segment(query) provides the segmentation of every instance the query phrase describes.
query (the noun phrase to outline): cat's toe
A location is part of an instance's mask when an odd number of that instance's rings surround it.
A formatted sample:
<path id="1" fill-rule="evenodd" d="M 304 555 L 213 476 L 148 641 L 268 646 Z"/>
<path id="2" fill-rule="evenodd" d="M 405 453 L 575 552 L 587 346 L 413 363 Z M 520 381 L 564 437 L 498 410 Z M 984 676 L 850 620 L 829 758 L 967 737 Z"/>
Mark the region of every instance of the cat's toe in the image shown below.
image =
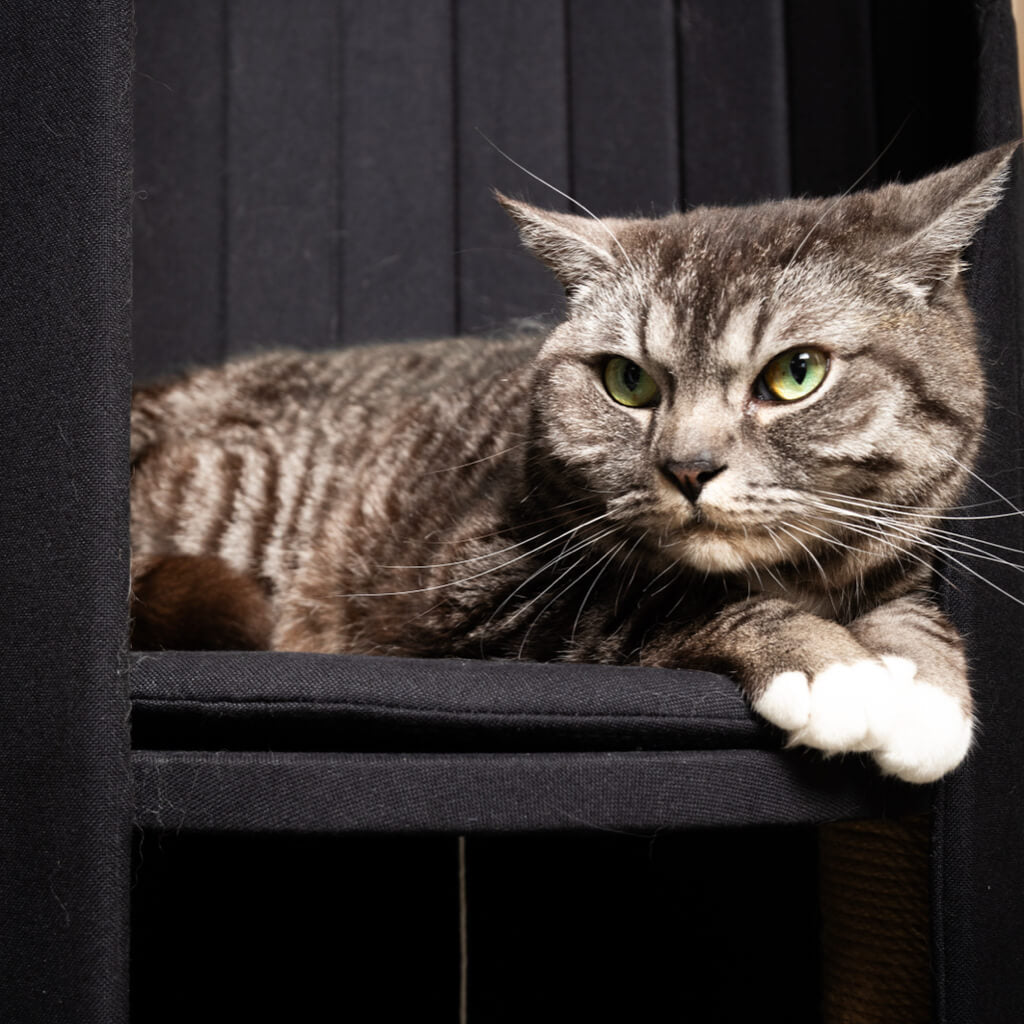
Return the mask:
<path id="1" fill-rule="evenodd" d="M 889 678 L 886 670 L 879 662 L 864 659 L 852 664 L 834 664 L 814 675 L 812 680 L 802 671 L 788 671 L 776 675 L 753 703 L 754 710 L 771 722 L 789 733 L 791 743 L 810 746 L 829 753 L 868 750 L 874 747 L 879 721 L 879 692 Z"/>
<path id="2" fill-rule="evenodd" d="M 971 744 L 973 729 L 972 719 L 955 696 L 925 682 L 916 682 L 906 688 L 885 743 L 872 754 L 884 772 L 912 783 L 926 783 L 935 781 L 959 765 L 966 756 Z"/>
<path id="3" fill-rule="evenodd" d="M 789 732 L 800 729 L 806 725 L 810 714 L 810 690 L 808 677 L 805 673 L 797 671 L 788 671 L 775 676 L 769 683 L 760 696 L 752 702 L 754 710 L 771 723 Z"/>
<path id="4" fill-rule="evenodd" d="M 805 726 L 793 734 L 791 741 L 833 753 L 871 750 L 876 746 L 878 734 L 886 729 L 885 691 L 890 681 L 889 671 L 880 663 L 870 659 L 863 659 L 852 664 L 835 663 L 814 676 L 810 689 L 810 714 Z"/>

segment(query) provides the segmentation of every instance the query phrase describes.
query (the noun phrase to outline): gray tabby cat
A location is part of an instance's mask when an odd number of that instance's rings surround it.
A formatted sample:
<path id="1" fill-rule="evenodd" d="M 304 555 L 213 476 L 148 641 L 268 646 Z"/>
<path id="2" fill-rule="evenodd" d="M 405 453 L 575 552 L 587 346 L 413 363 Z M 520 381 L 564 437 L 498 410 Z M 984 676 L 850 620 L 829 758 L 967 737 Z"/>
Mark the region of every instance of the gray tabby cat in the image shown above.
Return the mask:
<path id="1" fill-rule="evenodd" d="M 962 761 L 971 743 L 972 713 L 962 641 L 930 596 L 932 532 L 963 491 L 982 432 L 984 391 L 974 326 L 960 279 L 961 253 L 1002 191 L 1013 147 L 1003 147 L 920 181 L 831 200 L 795 200 L 737 209 L 707 208 L 654 220 L 594 220 L 541 210 L 500 196 L 528 247 L 554 271 L 568 292 L 568 318 L 546 337 L 490 342 L 470 339 L 357 348 L 328 354 L 270 353 L 137 392 L 133 414 L 133 530 L 136 646 L 249 646 L 301 651 L 582 661 L 703 668 L 732 674 L 756 710 L 799 743 L 830 752 L 869 751 L 884 771 L 918 783 L 936 779 Z"/>

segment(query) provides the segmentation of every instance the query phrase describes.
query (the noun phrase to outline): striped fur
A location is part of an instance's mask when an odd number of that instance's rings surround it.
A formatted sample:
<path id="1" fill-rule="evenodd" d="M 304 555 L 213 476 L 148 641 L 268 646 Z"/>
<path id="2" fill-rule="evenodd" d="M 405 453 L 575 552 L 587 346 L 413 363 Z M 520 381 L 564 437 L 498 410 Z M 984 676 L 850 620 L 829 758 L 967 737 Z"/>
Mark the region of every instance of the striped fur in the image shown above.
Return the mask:
<path id="1" fill-rule="evenodd" d="M 962 491 L 981 436 L 984 388 L 971 317 L 958 275 L 960 254 L 1000 192 L 1012 150 L 1004 148 L 917 183 L 832 200 L 792 201 L 742 209 L 701 209 L 656 220 L 591 221 L 503 200 L 529 247 L 558 274 L 569 294 L 569 317 L 546 337 L 406 343 L 315 355 L 276 351 L 137 391 L 133 409 L 133 553 L 141 566 L 168 555 L 218 559 L 268 595 L 273 648 L 304 651 L 585 660 L 706 667 L 732 672 L 754 705 L 798 741 L 829 751 L 869 749 L 885 770 L 923 782 L 952 768 L 968 750 L 971 713 L 961 644 L 952 627 L 928 599 L 932 530 Z M 829 353 L 829 373 L 817 392 L 792 404 L 766 400 L 755 385 L 765 365 L 783 350 L 811 344 Z M 646 369 L 660 386 L 661 401 L 648 409 L 613 402 L 601 379 L 609 356 L 623 356 Z M 717 470 L 695 501 L 687 500 L 670 468 L 705 463 Z M 892 722 L 932 714 L 935 743 Z"/>

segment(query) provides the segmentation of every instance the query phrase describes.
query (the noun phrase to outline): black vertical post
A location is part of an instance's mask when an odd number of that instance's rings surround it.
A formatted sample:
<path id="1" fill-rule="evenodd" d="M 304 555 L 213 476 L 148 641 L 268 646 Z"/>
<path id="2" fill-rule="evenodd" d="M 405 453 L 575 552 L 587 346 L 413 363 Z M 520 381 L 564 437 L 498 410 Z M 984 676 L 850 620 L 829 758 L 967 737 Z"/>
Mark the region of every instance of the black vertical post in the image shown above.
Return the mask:
<path id="1" fill-rule="evenodd" d="M 118 666 L 126 636 L 128 573 L 127 487 L 128 327 L 130 295 L 130 129 L 131 12 L 128 0 L 56 0 L 45 4 L 8 0 L 0 4 L 0 419 L 0 808 L 0 1020 L 112 1024 L 127 1019 L 127 931 L 129 827 L 126 688 Z"/>
<path id="2" fill-rule="evenodd" d="M 942 786 L 935 823 L 933 894 L 938 1020 L 942 1024 L 991 1024 L 1021 1018 L 1024 995 L 1024 906 L 1021 863 L 1024 856 L 1024 755 L 1024 690 L 1020 685 L 1024 608 L 1010 597 L 980 583 L 954 577 L 960 587 L 949 595 L 951 608 L 967 637 L 980 724 L 976 748 L 965 765 Z M 1020 255 L 1024 234 L 1024 161 L 1017 155 L 1007 196 L 987 220 L 972 249 L 970 291 L 982 333 L 990 386 L 988 427 L 978 468 L 979 480 L 968 502 L 993 501 L 976 512 L 1007 513 L 1012 510 L 991 488 L 1020 504 L 1024 442 L 1021 395 L 1024 379 L 1024 282 Z M 973 146 L 977 151 L 1021 136 L 1014 25 L 1009 0 L 974 5 L 977 56 Z M 960 524 L 968 536 L 1017 548 L 1024 548 L 1024 519 L 1012 516 Z M 984 575 L 1009 594 L 1022 597 L 1020 575 L 987 562 Z"/>

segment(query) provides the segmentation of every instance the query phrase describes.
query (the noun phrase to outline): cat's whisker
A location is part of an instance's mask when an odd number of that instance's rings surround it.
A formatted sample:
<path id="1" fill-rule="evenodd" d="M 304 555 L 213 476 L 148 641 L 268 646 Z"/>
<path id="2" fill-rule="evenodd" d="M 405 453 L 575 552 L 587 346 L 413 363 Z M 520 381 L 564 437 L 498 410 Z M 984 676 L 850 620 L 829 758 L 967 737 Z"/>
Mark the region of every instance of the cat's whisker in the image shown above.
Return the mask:
<path id="1" fill-rule="evenodd" d="M 967 546 L 980 552 L 986 549 L 993 549 L 1007 552 L 1024 557 L 1024 550 L 979 537 L 966 537 L 953 531 L 949 531 L 934 527 L 930 527 L 925 530 L 928 535 L 937 537 L 945 541 Z"/>
<path id="2" fill-rule="evenodd" d="M 608 518 L 608 513 L 603 513 L 546 542 L 507 561 L 466 577 L 420 588 L 415 588 L 405 591 L 338 594 L 334 596 L 347 599 L 354 598 L 409 596 L 415 594 L 438 590 L 472 581 L 517 563 L 556 543 L 567 535 Z"/>
<path id="3" fill-rule="evenodd" d="M 835 507 L 824 504 L 816 506 L 848 518 L 854 518 L 871 522 L 886 530 L 894 531 L 905 539 L 918 542 L 940 553 L 948 553 L 950 545 L 957 545 L 953 550 L 965 555 L 1000 564 L 1024 572 L 1024 567 L 1000 556 L 992 551 L 987 551 L 974 542 L 974 538 L 964 538 L 957 534 L 924 524 L 918 530 L 911 530 L 906 523 L 891 520 L 885 516 L 873 515 Z M 991 547 L 1023 555 L 1024 553 L 1008 546 L 987 542 Z"/>
<path id="4" fill-rule="evenodd" d="M 677 567 L 677 563 L 670 563 L 650 580 L 640 594 L 645 596 L 655 584 L 665 575 L 673 569 Z M 662 542 L 661 547 L 664 547 L 664 538 L 661 538 Z"/>
<path id="5" fill-rule="evenodd" d="M 633 562 L 633 570 L 627 583 L 624 576 L 620 581 L 613 608 L 613 617 L 617 617 L 619 603 L 621 599 L 623 591 L 631 589 L 635 581 L 640 565 L 639 559 Z M 623 557 L 622 561 L 628 563 L 638 547 L 644 541 L 650 530 L 646 530 L 639 535 Z"/>
<path id="6" fill-rule="evenodd" d="M 944 455 L 1007 505 L 1019 516 L 1024 516 L 1024 512 L 1020 509 L 1006 496 L 982 477 L 969 466 L 965 464 L 949 452 L 945 452 Z"/>
<path id="7" fill-rule="evenodd" d="M 508 595 L 504 598 L 491 614 L 488 621 L 493 621 L 504 608 L 533 580 L 558 564 L 562 559 L 594 545 L 617 531 L 617 527 L 612 527 L 593 536 L 577 542 L 570 547 L 568 543 L 556 557 L 551 559 L 527 577 Z M 512 618 L 516 618 L 533 604 L 546 590 L 516 610 Z M 569 571 L 585 559 L 582 558 L 571 567 Z"/>
<path id="8" fill-rule="evenodd" d="M 523 447 L 529 443 L 528 441 L 523 441 L 485 456 L 452 466 L 429 470 L 423 475 L 435 475 L 443 473 L 456 471 L 491 460 Z"/>
<path id="9" fill-rule="evenodd" d="M 956 586 L 930 562 L 897 545 L 892 544 L 890 537 L 894 534 L 910 542 L 926 548 L 940 555 L 963 570 L 1019 604 L 1024 605 L 1024 601 L 1010 593 L 955 555 L 958 554 L 996 563 L 1024 573 L 1024 566 L 984 553 L 953 549 L 906 532 L 893 525 L 882 523 L 876 527 L 853 526 L 847 522 L 846 527 L 873 537 L 890 546 L 899 548 L 905 554 L 926 565 L 951 586 Z"/>
<path id="10" fill-rule="evenodd" d="M 497 550 L 474 556 L 449 562 L 416 564 L 378 564 L 377 568 L 398 570 L 435 569 L 456 566 L 493 557 L 522 546 L 545 536 L 548 531 L 542 531 L 524 540 Z M 465 543 L 484 541 L 512 531 L 519 526 L 529 527 L 556 520 L 565 520 L 563 515 L 553 514 L 500 530 L 467 538 Z M 581 498 L 551 508 L 561 510 L 588 500 Z M 450 542 L 439 540 L 437 544 L 442 545 Z M 555 540 L 567 535 L 563 532 Z M 572 528 L 567 533 L 574 532 Z"/>
<path id="11" fill-rule="evenodd" d="M 831 592 L 831 587 L 827 573 L 818 559 L 807 545 L 787 529 L 788 523 L 778 523 L 779 529 L 803 549 L 817 568 L 820 574 L 824 584 L 826 592 Z"/>
<path id="12" fill-rule="evenodd" d="M 775 535 L 774 531 L 770 525 L 765 524 L 765 529 L 769 537 L 775 545 L 779 552 L 782 561 L 785 562 L 789 560 L 789 556 Z M 764 565 L 765 570 L 775 582 L 784 592 L 788 592 L 788 588 L 785 584 L 768 564 Z"/>
<path id="13" fill-rule="evenodd" d="M 829 492 L 817 492 L 832 501 L 842 501 L 859 507 L 877 509 L 893 515 L 924 519 L 939 518 L 951 522 L 965 522 L 995 519 L 1016 518 L 1024 514 L 1017 511 L 966 516 L 948 515 L 946 509 L 941 507 L 915 506 L 895 506 L 879 502 L 853 498 Z M 977 504 L 982 505 L 997 504 L 995 500 Z"/>
<path id="14" fill-rule="evenodd" d="M 525 647 L 530 636 L 538 622 L 542 621 L 549 608 L 564 596 L 580 584 L 587 574 L 600 564 L 600 560 L 596 563 L 592 563 L 552 597 L 534 617 L 522 639 L 517 655 L 517 659 L 521 659 Z M 528 602 L 522 610 L 524 611 L 549 593 L 568 575 L 587 559 L 585 555 L 563 572 L 542 591 Z"/>
<path id="15" fill-rule="evenodd" d="M 960 589 L 953 582 L 933 565 L 932 561 L 913 551 L 893 541 L 891 534 L 876 526 L 867 526 L 862 523 L 855 524 L 846 522 L 840 524 L 821 516 L 810 516 L 841 527 L 866 538 L 880 543 L 884 547 L 894 552 L 901 558 L 909 558 L 923 566 L 931 573 L 937 575 L 954 590 Z M 866 558 L 871 554 L 867 551 L 863 551 Z"/>
<path id="16" fill-rule="evenodd" d="M 680 565 L 669 566 L 669 569 L 675 568 L 675 574 L 659 588 L 650 594 L 650 600 L 652 600 L 667 589 L 675 584 L 683 573 L 684 567 Z M 659 577 L 664 574 L 659 574 Z"/>
<path id="17" fill-rule="evenodd" d="M 896 510 L 909 510 L 913 513 L 933 513 L 947 519 L 947 512 L 988 506 L 999 503 L 999 499 L 989 499 L 984 501 L 958 505 L 938 506 L 915 505 L 886 502 L 876 499 L 867 499 L 825 490 L 809 491 L 815 496 L 820 496 L 853 504 Z"/>
<path id="18" fill-rule="evenodd" d="M 574 620 L 569 639 L 570 644 L 574 643 L 577 630 L 587 604 L 598 582 L 614 558 L 628 541 L 622 541 L 619 545 L 604 555 L 588 572 L 597 566 L 601 566 L 581 600 L 580 607 Z"/>
<path id="19" fill-rule="evenodd" d="M 685 587 L 673 605 L 668 610 L 665 614 L 665 618 L 670 619 L 688 595 L 689 593 L 689 588 Z M 676 580 L 678 580 L 680 574 L 677 574 Z M 749 588 L 748 590 L 748 598 L 750 595 Z"/>

